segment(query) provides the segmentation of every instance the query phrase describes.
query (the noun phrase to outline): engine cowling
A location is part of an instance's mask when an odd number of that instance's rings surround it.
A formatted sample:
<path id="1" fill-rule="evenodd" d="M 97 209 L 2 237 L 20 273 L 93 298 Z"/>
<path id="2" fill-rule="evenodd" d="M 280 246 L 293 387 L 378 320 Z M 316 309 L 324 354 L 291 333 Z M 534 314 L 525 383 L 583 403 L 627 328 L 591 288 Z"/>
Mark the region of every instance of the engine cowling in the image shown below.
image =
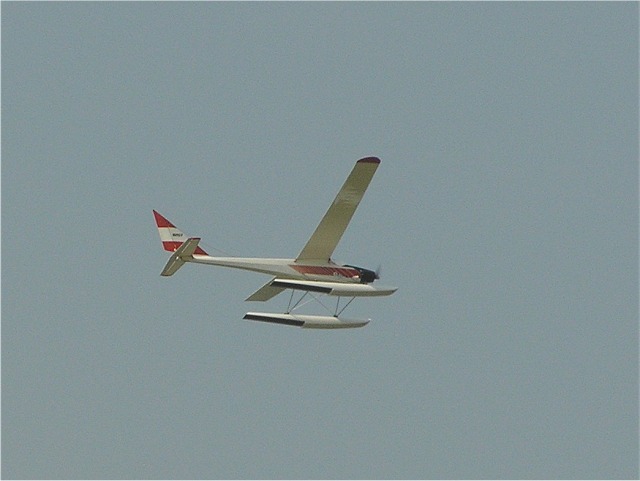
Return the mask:
<path id="1" fill-rule="evenodd" d="M 350 267 L 357 270 L 359 272 L 360 282 L 367 284 L 371 283 L 378 279 L 379 279 L 379 275 L 375 271 L 356 266 L 350 265 L 345 265 L 345 267 Z"/>

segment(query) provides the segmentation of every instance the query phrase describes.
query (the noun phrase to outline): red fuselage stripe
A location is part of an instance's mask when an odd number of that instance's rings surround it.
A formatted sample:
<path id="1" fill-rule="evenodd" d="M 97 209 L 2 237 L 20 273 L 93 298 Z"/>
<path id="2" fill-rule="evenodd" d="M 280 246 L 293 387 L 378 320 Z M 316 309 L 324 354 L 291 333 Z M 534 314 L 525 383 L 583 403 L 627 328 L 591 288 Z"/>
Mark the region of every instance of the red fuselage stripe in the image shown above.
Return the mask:
<path id="1" fill-rule="evenodd" d="M 302 274 L 307 275 L 314 275 L 333 276 L 337 275 L 348 278 L 358 277 L 361 274 L 357 270 L 348 268 L 340 267 L 318 266 L 291 265 L 291 267 Z"/>

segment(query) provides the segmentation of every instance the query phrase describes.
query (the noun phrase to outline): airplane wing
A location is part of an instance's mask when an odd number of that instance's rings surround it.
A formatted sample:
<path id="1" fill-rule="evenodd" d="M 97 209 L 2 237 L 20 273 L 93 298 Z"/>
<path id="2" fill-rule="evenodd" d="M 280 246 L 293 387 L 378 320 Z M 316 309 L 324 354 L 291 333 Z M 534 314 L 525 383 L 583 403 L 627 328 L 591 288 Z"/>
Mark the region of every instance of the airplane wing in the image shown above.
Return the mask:
<path id="1" fill-rule="evenodd" d="M 375 157 L 366 157 L 358 161 L 333 202 L 296 260 L 296 262 L 328 262 L 350 221 L 381 161 Z"/>
<path id="2" fill-rule="evenodd" d="M 287 288 L 283 287 L 278 287 L 271 285 L 277 278 L 273 278 L 263 286 L 246 299 L 245 301 L 254 301 L 262 302 L 267 301 L 272 298 L 279 294 Z"/>
<path id="3" fill-rule="evenodd" d="M 390 287 L 374 286 L 370 284 L 356 283 L 330 282 L 300 280 L 280 279 L 276 278 L 269 283 L 274 288 L 299 290 L 311 292 L 316 292 L 333 296 L 361 297 L 386 296 L 393 294 L 398 289 L 395 287 Z"/>

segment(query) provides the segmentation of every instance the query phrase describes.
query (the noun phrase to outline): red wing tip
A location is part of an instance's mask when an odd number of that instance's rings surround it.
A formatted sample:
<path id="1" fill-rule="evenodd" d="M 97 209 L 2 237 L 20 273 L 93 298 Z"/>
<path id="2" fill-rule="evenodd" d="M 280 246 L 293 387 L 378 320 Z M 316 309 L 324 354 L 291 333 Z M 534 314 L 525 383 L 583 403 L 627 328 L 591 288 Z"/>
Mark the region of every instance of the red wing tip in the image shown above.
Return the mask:
<path id="1" fill-rule="evenodd" d="M 380 163 L 380 159 L 376 157 L 366 157 L 357 161 L 357 163 L 373 163 L 378 164 Z"/>

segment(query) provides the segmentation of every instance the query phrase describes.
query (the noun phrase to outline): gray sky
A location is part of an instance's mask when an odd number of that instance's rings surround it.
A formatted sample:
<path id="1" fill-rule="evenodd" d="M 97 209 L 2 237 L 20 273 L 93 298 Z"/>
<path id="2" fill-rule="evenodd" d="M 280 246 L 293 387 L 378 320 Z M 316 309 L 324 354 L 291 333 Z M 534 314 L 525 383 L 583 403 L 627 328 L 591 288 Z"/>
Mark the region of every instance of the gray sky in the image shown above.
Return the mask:
<path id="1" fill-rule="evenodd" d="M 6 3 L 2 4 L 2 476 L 12 478 L 638 478 L 638 3 Z M 236 255 L 286 257 L 298 254 L 358 157 L 378 155 L 383 161 L 335 256 L 338 261 L 383 268 L 383 283 L 400 286 L 394 297 L 357 301 L 348 315 L 374 318 L 366 328 L 349 331 L 309 331 L 240 320 L 247 310 L 283 310 L 286 295 L 263 306 L 242 302 L 268 278 L 253 273 L 189 265 L 169 279 L 158 276 L 168 257 L 160 245 L 151 210 L 157 209 L 188 234 L 202 236 L 206 244 Z"/>

